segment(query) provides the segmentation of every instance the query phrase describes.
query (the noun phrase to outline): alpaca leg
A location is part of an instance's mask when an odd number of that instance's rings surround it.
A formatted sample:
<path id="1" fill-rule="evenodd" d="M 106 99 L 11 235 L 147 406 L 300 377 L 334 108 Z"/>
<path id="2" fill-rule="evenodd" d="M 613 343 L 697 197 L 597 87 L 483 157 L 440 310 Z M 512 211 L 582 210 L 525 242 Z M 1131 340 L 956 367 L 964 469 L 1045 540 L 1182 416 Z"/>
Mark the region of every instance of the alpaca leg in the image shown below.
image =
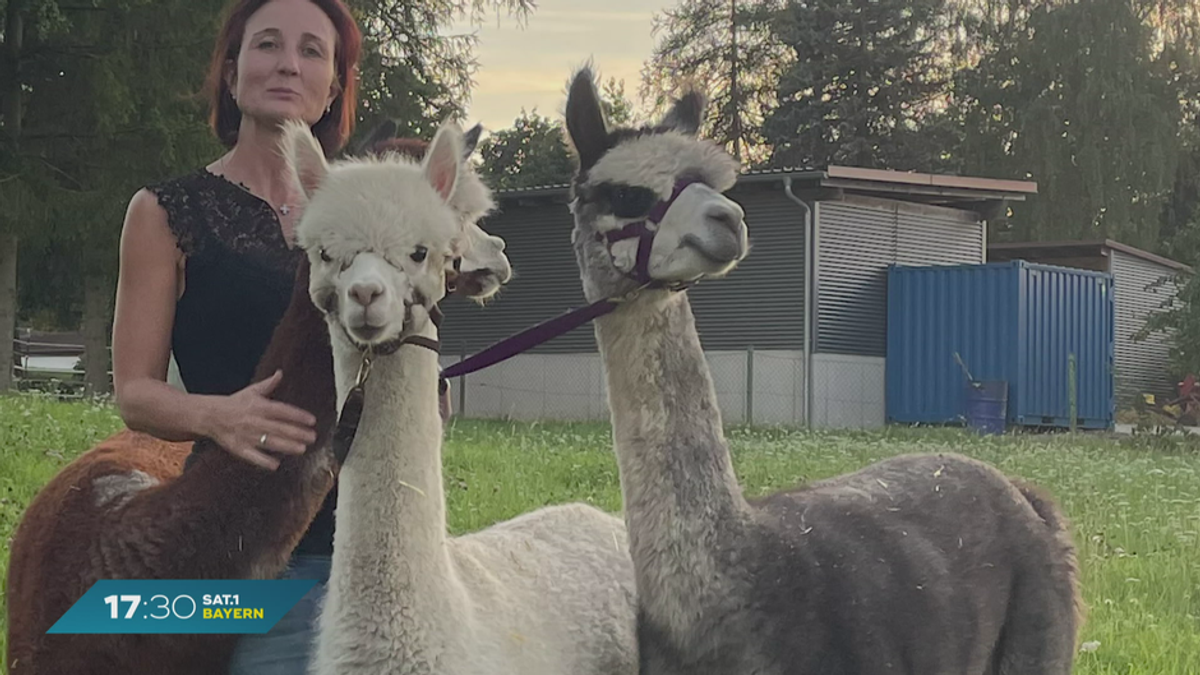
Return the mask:
<path id="1" fill-rule="evenodd" d="M 228 671 L 229 675 L 299 675 L 308 671 L 315 634 L 318 610 L 325 593 L 331 566 L 331 556 L 295 555 L 283 577 L 290 579 L 314 579 L 318 582 L 267 634 L 246 636 L 238 640 Z"/>
<path id="2" fill-rule="evenodd" d="M 1067 675 L 1071 673 L 1075 649 L 1075 610 L 1073 598 L 1047 579 L 1033 580 L 1018 580 L 996 655 L 997 675 Z"/>
<path id="3" fill-rule="evenodd" d="M 1083 620 L 1083 605 L 1079 591 L 1079 573 L 1074 545 L 1064 515 L 1050 497 L 1034 486 L 1018 481 L 1013 481 L 1048 529 L 1040 543 L 1045 546 L 1030 546 L 1026 552 L 1029 556 L 1018 573 L 996 659 L 998 675 L 1067 675 L 1071 672 L 1078 634 Z"/>

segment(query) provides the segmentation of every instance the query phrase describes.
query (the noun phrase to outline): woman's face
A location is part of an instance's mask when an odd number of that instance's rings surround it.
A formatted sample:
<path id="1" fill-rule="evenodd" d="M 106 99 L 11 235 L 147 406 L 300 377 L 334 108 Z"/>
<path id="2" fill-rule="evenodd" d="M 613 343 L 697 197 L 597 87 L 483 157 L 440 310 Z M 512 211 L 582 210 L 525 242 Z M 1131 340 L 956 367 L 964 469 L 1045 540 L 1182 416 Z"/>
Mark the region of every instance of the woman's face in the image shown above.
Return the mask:
<path id="1" fill-rule="evenodd" d="M 252 15 L 247 23 L 231 86 L 239 107 L 245 116 L 276 123 L 289 119 L 302 119 L 311 125 L 319 121 L 338 92 L 334 56 L 337 31 L 328 16 L 311 0 L 271 0 Z"/>

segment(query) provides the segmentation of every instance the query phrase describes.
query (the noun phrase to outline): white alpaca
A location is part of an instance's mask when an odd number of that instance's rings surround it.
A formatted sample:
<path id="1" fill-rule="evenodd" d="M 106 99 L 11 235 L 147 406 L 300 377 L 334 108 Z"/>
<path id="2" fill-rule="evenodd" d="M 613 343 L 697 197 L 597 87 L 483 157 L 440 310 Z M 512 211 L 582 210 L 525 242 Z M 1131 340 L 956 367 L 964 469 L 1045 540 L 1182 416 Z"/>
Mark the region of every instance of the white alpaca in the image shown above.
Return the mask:
<path id="1" fill-rule="evenodd" d="M 444 295 L 443 270 L 462 235 L 459 216 L 445 203 L 456 193 L 462 134 L 452 125 L 440 129 L 422 163 L 398 156 L 328 165 L 306 128 L 291 125 L 285 133 L 285 154 L 310 200 L 297 232 L 313 263 L 310 291 L 315 304 L 325 312 L 332 338 L 340 409 L 356 380 L 367 347 L 376 352 L 364 388 L 365 401 L 357 434 L 339 478 L 335 548 L 327 598 L 320 619 L 312 673 L 322 674 L 396 673 L 562 675 L 633 673 L 637 667 L 633 571 L 622 520 L 586 505 L 550 506 L 464 537 L 447 536 L 441 464 L 442 427 L 437 407 L 438 360 L 434 351 L 405 341 L 415 336 L 438 339 L 429 309 Z"/>

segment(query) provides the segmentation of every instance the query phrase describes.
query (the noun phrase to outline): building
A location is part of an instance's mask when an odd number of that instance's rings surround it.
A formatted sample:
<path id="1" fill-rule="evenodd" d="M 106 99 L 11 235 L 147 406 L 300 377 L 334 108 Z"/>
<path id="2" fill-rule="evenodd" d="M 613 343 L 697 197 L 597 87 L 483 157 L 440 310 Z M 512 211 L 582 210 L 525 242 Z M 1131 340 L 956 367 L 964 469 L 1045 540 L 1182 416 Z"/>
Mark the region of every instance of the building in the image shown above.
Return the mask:
<path id="1" fill-rule="evenodd" d="M 1133 336 L 1144 327 L 1148 315 L 1175 297 L 1177 290 L 1175 278 L 1179 273 L 1191 273 L 1191 267 L 1112 240 L 1006 243 L 989 245 L 988 260 L 999 261 L 1023 259 L 1028 261 L 1112 273 L 1114 283 L 1115 336 L 1114 355 L 1116 402 L 1119 409 L 1127 406 L 1143 393 L 1174 395 L 1176 379 L 1169 372 L 1170 336 L 1160 332 L 1149 335 L 1144 341 L 1134 341 Z"/>
<path id="2" fill-rule="evenodd" d="M 701 283 L 689 292 L 726 421 L 763 424 L 874 427 L 885 423 L 886 267 L 893 263 L 916 265 L 985 263 L 987 221 L 1005 213 L 1008 201 L 1020 201 L 1037 191 L 1035 183 L 909 173 L 832 166 L 822 170 L 747 172 L 728 194 L 745 208 L 752 249 L 747 259 L 727 278 Z M 505 239 L 516 277 L 483 311 L 457 302 L 444 303 L 446 319 L 442 332 L 444 365 L 584 302 L 570 240 L 572 222 L 567 185 L 498 192 L 500 210 L 482 226 Z M 608 419 L 604 380 L 591 326 L 582 327 L 535 350 L 454 383 L 456 407 L 468 416 L 532 419 Z"/>

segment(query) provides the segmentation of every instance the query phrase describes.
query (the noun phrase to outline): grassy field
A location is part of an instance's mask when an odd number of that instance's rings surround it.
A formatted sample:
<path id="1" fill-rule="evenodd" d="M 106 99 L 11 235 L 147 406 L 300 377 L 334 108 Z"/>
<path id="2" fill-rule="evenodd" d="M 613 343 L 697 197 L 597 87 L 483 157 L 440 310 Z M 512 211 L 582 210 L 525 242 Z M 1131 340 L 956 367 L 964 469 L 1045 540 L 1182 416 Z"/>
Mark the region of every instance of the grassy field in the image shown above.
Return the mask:
<path id="1" fill-rule="evenodd" d="M 897 429 L 867 433 L 734 429 L 729 430 L 738 474 L 748 492 L 755 494 L 856 469 L 875 460 L 905 452 L 955 450 L 993 463 L 1009 473 L 1033 480 L 1052 490 L 1072 518 L 1079 547 L 1089 614 L 1076 673 L 1092 675 L 1185 675 L 1200 671 L 1200 446 L 1154 437 L 1119 440 L 1094 436 L 1009 436 L 997 439 L 974 438 L 956 431 Z M 536 424 L 460 421 L 448 428 L 445 473 L 452 530 L 457 533 L 477 529 L 545 504 L 583 499 L 614 512 L 620 507 L 618 477 L 606 424 Z M 26 503 L 60 467 L 120 426 L 112 408 L 98 404 L 62 404 L 28 396 L 0 397 L 0 540 L 5 542 L 0 571 L 6 576 L 8 541 Z"/>

